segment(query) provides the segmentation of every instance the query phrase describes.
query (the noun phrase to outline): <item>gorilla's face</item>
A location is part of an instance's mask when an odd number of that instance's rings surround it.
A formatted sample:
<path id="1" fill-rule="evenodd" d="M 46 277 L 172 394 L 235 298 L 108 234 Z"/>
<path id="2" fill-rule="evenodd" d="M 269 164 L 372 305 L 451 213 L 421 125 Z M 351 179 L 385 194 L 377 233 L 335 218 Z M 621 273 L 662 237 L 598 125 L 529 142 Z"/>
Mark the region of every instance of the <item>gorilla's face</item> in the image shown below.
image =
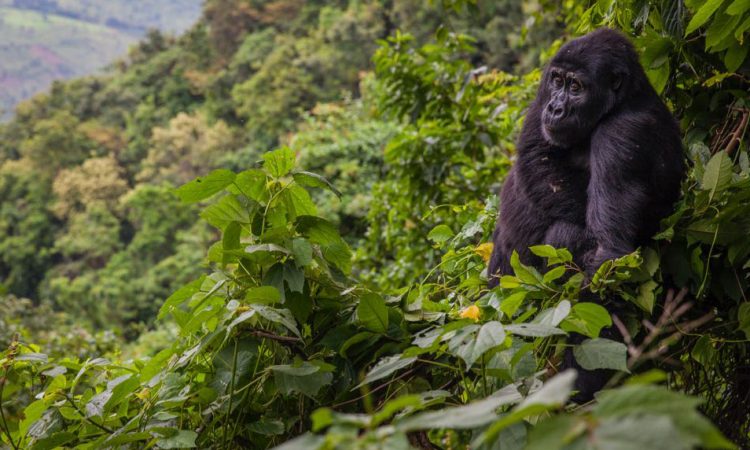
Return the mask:
<path id="1" fill-rule="evenodd" d="M 601 105 L 597 107 L 599 101 L 593 81 L 587 77 L 583 70 L 573 70 L 569 68 L 550 66 L 543 80 L 542 88 L 547 90 L 546 103 L 543 107 L 541 115 L 542 132 L 546 140 L 554 145 L 565 148 L 570 147 L 588 138 L 601 115 L 597 109 L 603 109 Z"/>

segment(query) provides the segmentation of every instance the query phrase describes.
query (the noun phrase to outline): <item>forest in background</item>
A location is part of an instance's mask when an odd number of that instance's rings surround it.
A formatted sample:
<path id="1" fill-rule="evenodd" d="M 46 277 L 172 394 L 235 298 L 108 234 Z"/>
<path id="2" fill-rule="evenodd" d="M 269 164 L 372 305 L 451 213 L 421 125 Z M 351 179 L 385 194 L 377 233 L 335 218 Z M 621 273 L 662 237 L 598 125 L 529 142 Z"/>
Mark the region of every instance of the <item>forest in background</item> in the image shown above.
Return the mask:
<path id="1" fill-rule="evenodd" d="M 135 43 L 151 29 L 157 29 L 163 32 L 180 33 L 189 28 L 198 18 L 201 8 L 200 0 L 139 1 L 121 0 L 0 0 L 0 120 L 8 120 L 19 102 L 47 89 L 54 80 L 71 78 L 96 72 L 125 54 L 129 46 Z"/>
<path id="2" fill-rule="evenodd" d="M 424 2 L 412 1 L 207 0 L 200 20 L 179 38 L 152 32 L 106 74 L 55 83 L 50 91 L 20 104 L 11 121 L 0 126 L 0 273 L 4 309 L 0 313 L 0 439 L 9 448 L 270 448 L 290 440 L 284 448 L 668 448 L 727 448 L 748 442 L 750 303 L 747 299 L 750 245 L 750 165 L 747 152 L 750 4 L 743 0 L 549 2 L 529 0 Z M 616 27 L 632 37 L 651 81 L 680 120 L 691 171 L 674 214 L 665 221 L 654 246 L 605 264 L 588 285 L 565 250 L 542 246 L 533 250 L 550 265 L 545 274 L 514 261 L 515 274 L 488 292 L 485 271 L 501 182 L 513 159 L 514 142 L 545 62 L 565 40 L 600 26 Z M 554 373 L 569 331 L 589 337 L 574 350 L 583 367 L 618 370 L 618 375 L 594 405 L 564 407 L 573 387 L 570 372 Z M 619 320 L 628 337 L 623 344 L 598 337 L 614 320 L 603 307 L 578 299 L 581 289 L 619 298 L 633 307 Z"/>

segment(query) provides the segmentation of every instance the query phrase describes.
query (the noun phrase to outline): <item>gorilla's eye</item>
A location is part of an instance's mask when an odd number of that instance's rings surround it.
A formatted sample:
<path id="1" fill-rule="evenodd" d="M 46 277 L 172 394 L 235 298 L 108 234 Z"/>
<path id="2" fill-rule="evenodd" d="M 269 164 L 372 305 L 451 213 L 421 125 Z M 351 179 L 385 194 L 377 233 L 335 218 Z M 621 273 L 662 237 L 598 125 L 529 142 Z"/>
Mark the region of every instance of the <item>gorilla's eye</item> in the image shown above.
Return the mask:
<path id="1" fill-rule="evenodd" d="M 576 93 L 580 91 L 581 90 L 581 86 L 580 83 L 574 80 L 573 80 L 570 85 L 570 88 L 572 92 Z"/>
<path id="2" fill-rule="evenodd" d="M 553 85 L 557 88 L 561 88 L 562 87 L 564 83 L 562 77 L 556 74 L 554 74 L 552 78 Z"/>

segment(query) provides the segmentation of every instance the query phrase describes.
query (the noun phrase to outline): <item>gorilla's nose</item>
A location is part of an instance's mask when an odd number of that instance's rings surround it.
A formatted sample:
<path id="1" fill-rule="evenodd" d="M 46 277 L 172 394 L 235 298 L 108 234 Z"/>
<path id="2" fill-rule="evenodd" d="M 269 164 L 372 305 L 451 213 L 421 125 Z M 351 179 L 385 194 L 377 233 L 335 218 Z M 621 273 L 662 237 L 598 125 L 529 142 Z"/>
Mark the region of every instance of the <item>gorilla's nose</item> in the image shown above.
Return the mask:
<path id="1" fill-rule="evenodd" d="M 549 115 L 551 119 L 561 119 L 564 113 L 564 109 L 561 105 L 549 103 L 547 106 L 548 115 Z"/>

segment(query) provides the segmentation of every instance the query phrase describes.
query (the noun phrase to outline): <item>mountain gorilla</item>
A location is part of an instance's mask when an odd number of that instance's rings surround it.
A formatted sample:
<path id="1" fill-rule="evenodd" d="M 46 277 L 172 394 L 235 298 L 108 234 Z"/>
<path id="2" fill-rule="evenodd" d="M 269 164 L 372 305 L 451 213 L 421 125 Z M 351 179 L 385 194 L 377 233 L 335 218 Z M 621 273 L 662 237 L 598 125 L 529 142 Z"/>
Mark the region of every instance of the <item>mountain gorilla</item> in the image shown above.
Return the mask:
<path id="1" fill-rule="evenodd" d="M 570 249 L 575 261 L 590 276 L 606 260 L 622 256 L 645 244 L 658 229 L 660 219 L 669 214 L 679 194 L 680 183 L 685 169 L 679 129 L 675 120 L 649 83 L 634 48 L 624 36 L 610 29 L 600 29 L 564 45 L 550 62 L 543 74 L 537 96 L 529 108 L 517 147 L 517 159 L 504 184 L 501 195 L 500 212 L 493 238 L 495 246 L 489 263 L 490 287 L 497 286 L 499 276 L 513 273 L 509 263 L 511 252 L 517 251 L 522 262 L 539 267 L 543 262 L 528 250 L 529 246 L 544 244 Z M 577 384 L 581 399 L 589 397 L 607 381 L 583 372 Z"/>

